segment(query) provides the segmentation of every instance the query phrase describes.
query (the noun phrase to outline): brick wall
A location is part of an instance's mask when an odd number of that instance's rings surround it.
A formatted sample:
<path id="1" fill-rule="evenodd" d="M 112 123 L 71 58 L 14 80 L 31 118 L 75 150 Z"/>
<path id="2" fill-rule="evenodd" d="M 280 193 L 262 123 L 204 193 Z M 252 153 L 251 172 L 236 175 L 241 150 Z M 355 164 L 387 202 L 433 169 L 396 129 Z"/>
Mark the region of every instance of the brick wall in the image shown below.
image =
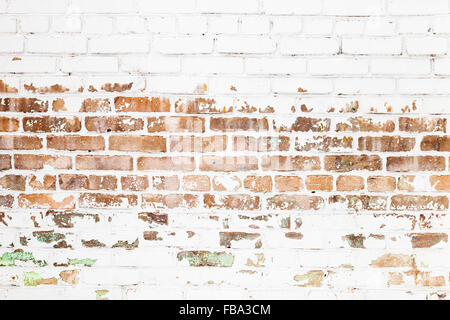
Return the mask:
<path id="1" fill-rule="evenodd" d="M 448 248 L 450 176 L 449 172 L 450 143 L 447 120 L 450 108 L 449 0 L 162 0 L 0 0 L 0 299 L 37 298 L 133 299 L 140 298 L 295 298 L 384 298 L 427 299 L 445 298 L 449 287 L 450 255 Z"/>

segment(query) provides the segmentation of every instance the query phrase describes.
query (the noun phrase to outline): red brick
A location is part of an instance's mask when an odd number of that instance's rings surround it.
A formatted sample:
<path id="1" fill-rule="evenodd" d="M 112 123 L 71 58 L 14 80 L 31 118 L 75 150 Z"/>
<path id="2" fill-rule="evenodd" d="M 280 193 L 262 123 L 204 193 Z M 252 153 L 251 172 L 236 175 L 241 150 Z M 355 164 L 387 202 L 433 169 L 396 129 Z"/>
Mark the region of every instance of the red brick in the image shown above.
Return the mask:
<path id="1" fill-rule="evenodd" d="M 329 171 L 340 172 L 348 172 L 356 170 L 363 170 L 374 171 L 382 169 L 382 162 L 380 157 L 376 155 L 340 155 L 338 156 L 325 156 L 325 170 Z"/>
<path id="2" fill-rule="evenodd" d="M 133 152 L 166 152 L 166 139 L 162 137 L 158 136 L 111 136 L 109 139 L 109 149 L 111 150 Z"/>
<path id="3" fill-rule="evenodd" d="M 424 151 L 432 151 L 449 152 L 450 150 L 450 136 L 445 136 L 441 137 L 437 136 L 426 136 L 422 139 L 421 146 L 421 150 Z"/>
<path id="4" fill-rule="evenodd" d="M 176 176 L 156 176 L 152 177 L 152 184 L 154 189 L 157 190 L 164 190 L 175 191 L 179 190 L 180 186 L 180 182 L 178 176 L 174 175 Z"/>
<path id="5" fill-rule="evenodd" d="M 49 209 L 75 209 L 76 200 L 73 195 L 69 195 L 61 197 L 60 195 L 52 194 L 19 194 L 18 201 L 19 207 L 24 208 Z"/>
<path id="6" fill-rule="evenodd" d="M 0 150 L 37 150 L 42 148 L 42 139 L 38 137 L 30 136 L 14 136 L 0 136 Z"/>
<path id="7" fill-rule="evenodd" d="M 17 155 L 17 153 L 14 157 L 14 165 L 16 169 L 23 170 L 38 170 L 43 169 L 48 167 L 54 169 L 72 169 L 72 161 L 71 157 L 63 156 L 38 155 L 26 154 Z"/>
<path id="8" fill-rule="evenodd" d="M 212 131 L 232 132 L 235 131 L 268 131 L 268 123 L 267 119 L 242 118 L 233 117 L 235 118 L 210 118 L 210 127 Z"/>
<path id="9" fill-rule="evenodd" d="M 308 175 L 306 179 L 306 186 L 307 190 L 312 191 L 331 191 L 333 188 L 333 178 L 332 176 L 324 175 Z"/>
<path id="10" fill-rule="evenodd" d="M 50 132 L 79 132 L 81 129 L 81 123 L 79 119 L 75 117 L 69 118 L 45 117 L 24 117 L 23 120 L 23 125 L 24 131 L 29 132 L 43 132 L 41 133 Z"/>
<path id="11" fill-rule="evenodd" d="M 12 168 L 11 163 L 11 156 L 9 155 L 0 154 L 0 171 L 8 170 Z"/>
<path id="12" fill-rule="evenodd" d="M 396 186 L 396 180 L 394 177 L 376 176 L 372 176 L 367 178 L 367 181 L 368 191 L 373 192 L 391 192 L 395 190 Z"/>
<path id="13" fill-rule="evenodd" d="M 26 183 L 26 179 L 24 176 L 16 175 L 6 175 L 0 177 L 0 189 L 7 190 L 12 190 L 25 191 Z"/>
<path id="14" fill-rule="evenodd" d="M 235 157 L 206 156 L 201 157 L 200 168 L 201 171 L 211 171 L 230 172 L 245 171 L 258 170 L 258 161 L 256 157 L 249 156 Z"/>
<path id="15" fill-rule="evenodd" d="M 115 195 L 95 193 L 84 193 L 80 195 L 79 204 L 80 208 L 129 208 L 137 206 L 138 202 L 137 199 L 137 195 Z"/>
<path id="16" fill-rule="evenodd" d="M 76 168 L 79 170 L 111 170 L 128 171 L 133 169 L 133 161 L 132 157 L 128 156 L 99 156 L 81 155 L 76 156 Z"/>
<path id="17" fill-rule="evenodd" d="M 395 123 L 391 120 L 377 120 L 370 118 L 356 117 L 352 117 L 346 122 L 338 123 L 336 127 L 336 132 L 393 132 L 395 128 Z"/>
<path id="18" fill-rule="evenodd" d="M 416 171 L 445 171 L 445 157 L 423 156 L 411 156 L 409 157 L 387 157 L 387 171 L 401 172 Z"/>
<path id="19" fill-rule="evenodd" d="M 87 99 L 85 100 L 84 100 L 80 109 L 79 112 L 109 112 L 111 111 L 111 107 L 110 102 L 108 99 Z"/>
<path id="20" fill-rule="evenodd" d="M 339 176 L 336 181 L 337 191 L 356 191 L 363 190 L 364 188 L 364 178 L 363 178 L 359 176 Z"/>
<path id="21" fill-rule="evenodd" d="M 21 112 L 25 113 L 38 112 L 48 112 L 48 101 L 43 101 L 38 99 L 32 98 L 0 98 L 0 111 L 7 112 Z"/>
<path id="22" fill-rule="evenodd" d="M 4 117 L 0 117 L 0 132 L 13 132 L 18 131 L 20 123 L 18 119 L 14 118 Z"/>
<path id="23" fill-rule="evenodd" d="M 295 121 L 292 125 L 288 126 L 284 125 L 277 125 L 277 120 L 273 120 L 274 130 L 278 132 L 326 132 L 330 130 L 330 126 L 331 120 L 329 119 L 321 119 L 301 117 L 297 117 Z"/>
<path id="24" fill-rule="evenodd" d="M 64 135 L 66 136 L 47 136 L 47 149 L 66 150 L 73 151 L 78 150 L 82 151 L 99 150 L 105 150 L 105 142 L 103 137 L 99 136 L 80 136 L 76 135 L 72 136 Z"/>
<path id="25" fill-rule="evenodd" d="M 109 132 L 130 132 L 142 130 L 144 126 L 144 120 L 126 116 L 119 116 L 117 117 L 86 117 L 85 122 L 86 129 L 89 131 L 96 132 L 104 133 Z"/>
<path id="26" fill-rule="evenodd" d="M 415 144 L 415 138 L 410 138 L 395 136 L 385 136 L 381 137 L 360 137 L 358 141 L 358 150 L 362 151 L 366 151 L 393 152 L 405 152 L 410 151 L 414 148 Z"/>
<path id="27" fill-rule="evenodd" d="M 281 192 L 298 191 L 302 190 L 304 187 L 303 181 L 300 177 L 292 176 L 275 176 L 275 181 L 276 189 Z"/>
<path id="28" fill-rule="evenodd" d="M 391 205 L 390 210 L 406 211 L 405 210 L 409 211 L 432 210 L 442 211 L 448 209 L 449 202 L 447 196 L 427 196 L 405 195 L 396 195 L 391 197 Z"/>

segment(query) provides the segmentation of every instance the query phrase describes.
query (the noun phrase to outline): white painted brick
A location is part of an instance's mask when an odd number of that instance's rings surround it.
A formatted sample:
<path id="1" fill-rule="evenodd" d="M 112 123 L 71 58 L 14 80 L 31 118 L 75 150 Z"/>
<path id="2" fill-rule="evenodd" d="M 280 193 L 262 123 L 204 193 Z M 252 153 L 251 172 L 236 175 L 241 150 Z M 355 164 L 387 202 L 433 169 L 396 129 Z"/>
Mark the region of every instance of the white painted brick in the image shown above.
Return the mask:
<path id="1" fill-rule="evenodd" d="M 293 14 L 302 15 L 311 15 L 318 14 L 322 11 L 322 6 L 321 1 L 294 0 L 293 0 L 264 0 L 263 3 L 264 8 L 264 12 L 268 14 L 284 14 L 289 15 Z"/>
<path id="2" fill-rule="evenodd" d="M 163 34 L 166 33 L 175 33 L 176 31 L 176 19 L 173 17 L 164 16 L 160 17 L 150 17 L 148 18 L 149 24 L 149 31 L 153 33 Z"/>
<path id="3" fill-rule="evenodd" d="M 398 85 L 399 89 L 399 93 L 406 94 L 446 94 L 450 93 L 450 79 L 400 79 Z"/>
<path id="4" fill-rule="evenodd" d="M 246 60 L 246 72 L 250 74 L 287 74 L 306 73 L 306 62 L 304 59 L 292 58 L 250 58 Z"/>
<path id="5" fill-rule="evenodd" d="M 450 75 L 450 59 L 435 59 L 434 66 L 435 73 L 439 75 Z"/>
<path id="6" fill-rule="evenodd" d="M 60 60 L 61 71 L 66 72 L 117 72 L 118 68 L 118 62 L 117 58 L 113 57 L 104 57 L 82 56 L 77 56 L 79 57 L 63 58 Z"/>
<path id="7" fill-rule="evenodd" d="M 250 36 L 246 37 L 230 36 L 222 36 L 217 38 L 216 43 L 216 48 L 218 52 L 223 53 L 256 53 L 254 54 L 263 53 L 270 53 L 276 50 L 276 42 L 272 38 L 264 37 L 254 37 Z"/>
<path id="8" fill-rule="evenodd" d="M 13 17 L 3 16 L 5 17 L 0 17 L 0 32 L 3 33 L 15 33 L 17 30 L 17 20 Z"/>
<path id="9" fill-rule="evenodd" d="M 426 34 L 431 32 L 432 31 L 431 26 L 431 22 L 429 18 L 427 17 L 403 17 L 405 18 L 400 18 L 398 21 L 398 32 L 401 34 Z"/>
<path id="10" fill-rule="evenodd" d="M 327 75 L 350 74 L 367 74 L 369 64 L 367 60 L 353 59 L 344 59 L 334 58 L 332 59 L 314 59 L 310 60 L 309 65 L 309 72 L 314 75 Z"/>
<path id="11" fill-rule="evenodd" d="M 18 52 L 22 52 L 24 48 L 24 37 L 20 35 L 18 35 L 0 34 L 0 43 L 3 43 L 8 45 L 0 46 L 0 52 L 10 52 L 14 53 Z"/>
<path id="12" fill-rule="evenodd" d="M 71 15 L 58 16 L 54 16 L 52 20 L 51 27 L 52 31 L 59 33 L 77 33 L 81 32 L 82 28 L 81 16 L 74 14 Z"/>
<path id="13" fill-rule="evenodd" d="M 304 34 L 313 35 L 321 35 L 319 34 L 327 35 L 332 33 L 333 27 L 334 24 L 333 19 L 327 18 L 306 18 L 305 20 L 304 18 L 303 30 L 302 30 Z"/>
<path id="14" fill-rule="evenodd" d="M 338 94 L 393 94 L 395 87 L 395 81 L 391 79 L 369 79 L 365 78 L 355 79 L 350 79 L 343 78 L 339 79 L 336 79 L 334 83 L 335 87 L 335 93 Z"/>
<path id="15" fill-rule="evenodd" d="M 213 34 L 230 34 L 237 33 L 238 31 L 238 17 L 236 16 L 209 16 L 209 22 L 208 20 L 209 28 L 209 32 Z"/>
<path id="16" fill-rule="evenodd" d="M 63 13 L 67 12 L 69 1 L 67 0 L 44 0 L 40 1 L 28 0 L 14 0 L 9 2 L 7 10 L 8 13 L 45 13 L 50 14 L 59 13 Z"/>
<path id="17" fill-rule="evenodd" d="M 437 0 L 426 2 L 418 0 L 388 0 L 388 13 L 395 15 L 416 15 L 439 14 L 448 14 L 449 10 L 449 4 L 447 0 Z"/>
<path id="18" fill-rule="evenodd" d="M 131 17 L 117 17 L 115 26 L 118 33 L 131 33 L 140 34 L 145 32 L 146 28 L 146 22 L 143 18 L 134 16 L 129 16 Z"/>
<path id="19" fill-rule="evenodd" d="M 247 1 L 233 0 L 224 1 L 218 0 L 197 0 L 198 10 L 203 13 L 258 13 L 259 9 L 259 0 L 245 0 Z"/>
<path id="20" fill-rule="evenodd" d="M 89 16 L 91 17 L 86 17 L 84 20 L 84 32 L 88 34 L 111 34 L 113 30 L 113 21 L 111 18 L 107 17 L 97 17 Z"/>
<path id="21" fill-rule="evenodd" d="M 338 53 L 339 49 L 339 40 L 334 38 L 328 37 L 318 37 L 314 38 L 300 37 L 291 37 L 282 39 L 280 43 L 280 51 L 282 54 L 293 55 L 311 55 L 330 54 L 334 54 Z"/>
<path id="22" fill-rule="evenodd" d="M 341 16 L 361 16 L 380 15 L 385 12 L 384 4 L 384 0 L 367 0 L 363 1 L 355 0 L 324 0 L 324 9 L 323 11 L 325 14 Z"/>
<path id="23" fill-rule="evenodd" d="M 272 20 L 272 33 L 276 34 L 291 33 L 297 33 L 301 31 L 302 27 L 302 20 L 298 17 L 280 16 L 282 17 L 273 17 Z"/>
<path id="24" fill-rule="evenodd" d="M 375 18 L 370 18 L 372 19 L 368 19 L 366 23 L 365 34 L 371 36 L 385 36 L 394 35 L 396 32 L 396 24 L 394 20 L 393 19 Z"/>
<path id="25" fill-rule="evenodd" d="M 442 34 L 446 34 L 450 33 L 450 17 L 448 16 L 444 16 L 440 17 L 436 17 L 433 21 L 432 26 L 433 24 L 433 30 L 435 33 Z"/>
<path id="26" fill-rule="evenodd" d="M 417 37 L 413 38 L 406 38 L 406 50 L 408 54 L 415 55 L 431 55 L 446 54 L 448 50 L 448 41 L 446 38 L 438 37 Z"/>
<path id="27" fill-rule="evenodd" d="M 32 35 L 27 37 L 27 51 L 35 53 L 85 53 L 87 50 L 87 39 L 83 36 L 58 36 L 36 35 Z"/>
<path id="28" fill-rule="evenodd" d="M 192 37 L 156 37 L 152 44 L 152 51 L 160 53 L 173 54 L 182 54 L 205 53 L 211 53 L 213 49 L 213 39 L 209 37 L 205 36 L 194 36 Z"/>
<path id="29" fill-rule="evenodd" d="M 135 12 L 136 10 L 134 5 L 134 1 L 109 0 L 97 0 L 93 1 L 89 0 L 73 0 L 73 5 L 79 12 L 84 13 L 126 13 Z"/>
<path id="30" fill-rule="evenodd" d="M 334 29 L 335 34 L 340 35 L 349 35 L 362 34 L 364 33 L 365 25 L 365 21 L 361 19 L 357 18 L 340 18 L 340 19 L 336 21 Z"/>
<path id="31" fill-rule="evenodd" d="M 395 59 L 387 59 L 376 59 L 372 61 L 371 66 L 371 72 L 374 74 L 379 74 L 390 75 L 396 74 L 400 75 L 405 74 L 405 75 L 410 74 L 429 74 L 431 70 L 431 62 L 426 59 L 407 59 L 403 58 Z"/>
<path id="32" fill-rule="evenodd" d="M 401 54 L 402 50 L 402 43 L 400 38 L 346 38 L 342 40 L 342 52 L 345 54 L 351 54 L 364 55 L 373 54 L 390 55 Z"/>
<path id="33" fill-rule="evenodd" d="M 47 32 L 49 29 L 49 21 L 48 17 L 44 16 L 27 16 L 20 19 L 20 28 L 22 32 L 29 33 L 36 33 Z"/>
<path id="34" fill-rule="evenodd" d="M 215 78 L 210 81 L 208 93 L 215 94 L 270 94 L 270 80 L 263 78 L 241 78 L 237 77 L 225 78 L 221 77 L 219 78 Z"/>
<path id="35" fill-rule="evenodd" d="M 149 42 L 147 37 L 135 36 L 109 36 L 105 37 L 92 37 L 89 41 L 89 52 L 94 53 L 143 53 L 149 51 Z"/>
<path id="36" fill-rule="evenodd" d="M 182 72 L 192 74 L 198 73 L 199 74 L 223 74 L 234 73 L 238 74 L 243 72 L 243 59 L 239 58 L 229 57 L 212 57 L 208 58 L 204 57 L 187 57 L 182 60 Z"/>
<path id="37" fill-rule="evenodd" d="M 205 34 L 207 30 L 208 25 L 207 24 L 207 18 L 202 16 L 180 16 L 178 19 L 178 29 L 180 33 L 185 34 Z"/>
<path id="38" fill-rule="evenodd" d="M 19 73 L 39 73 L 37 72 L 46 73 L 55 72 L 56 63 L 56 59 L 53 57 L 27 56 L 18 57 L 12 56 L 2 56 L 0 59 L 0 72 Z"/>
<path id="39" fill-rule="evenodd" d="M 127 72 L 150 73 L 173 73 L 180 72 L 181 69 L 180 64 L 180 59 L 176 57 L 169 57 L 152 55 L 148 56 L 134 56 L 128 55 L 121 58 L 121 70 Z"/>
<path id="40" fill-rule="evenodd" d="M 182 76 L 155 76 L 148 79 L 149 91 L 159 93 L 168 94 L 166 93 L 183 94 L 189 94 L 196 93 L 199 87 L 203 87 L 206 82 L 205 78 L 193 76 L 194 77 Z"/>
<path id="41" fill-rule="evenodd" d="M 167 0 L 162 2 L 158 2 L 156 6 L 154 2 L 146 0 L 137 0 L 139 13 L 171 13 L 169 14 L 178 13 L 187 13 L 196 11 L 196 0 Z"/>
<path id="42" fill-rule="evenodd" d="M 270 32 L 270 21 L 267 17 L 261 16 L 243 16 L 241 19 L 241 32 L 244 34 L 266 34 Z"/>
<path id="43" fill-rule="evenodd" d="M 330 79 L 304 78 L 278 78 L 273 81 L 272 85 L 272 89 L 273 93 L 278 93 L 305 94 L 301 91 L 307 90 L 306 94 L 322 94 L 331 93 L 333 90 L 333 85 Z"/>

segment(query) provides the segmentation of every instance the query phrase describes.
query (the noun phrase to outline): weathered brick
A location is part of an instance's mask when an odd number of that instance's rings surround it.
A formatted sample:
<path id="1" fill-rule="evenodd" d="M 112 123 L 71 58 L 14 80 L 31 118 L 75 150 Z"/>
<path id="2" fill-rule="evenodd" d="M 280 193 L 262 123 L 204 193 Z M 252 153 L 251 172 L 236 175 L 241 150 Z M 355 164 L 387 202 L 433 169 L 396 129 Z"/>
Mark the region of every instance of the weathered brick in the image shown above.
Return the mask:
<path id="1" fill-rule="evenodd" d="M 109 139 L 109 149 L 111 150 L 133 152 L 152 152 L 157 153 L 162 152 L 166 152 L 166 139 L 162 137 L 158 136 L 111 136 Z"/>
<path id="2" fill-rule="evenodd" d="M 447 122 L 445 118 L 413 118 L 399 117 L 399 131 L 412 132 L 446 132 L 446 122 Z"/>
<path id="3" fill-rule="evenodd" d="M 76 168 L 79 170 L 111 170 L 128 171 L 133 169 L 133 159 L 128 156 L 98 156 L 82 155 L 78 155 L 75 160 L 76 164 Z"/>
<path id="4" fill-rule="evenodd" d="M 311 171 L 320 170 L 321 166 L 319 157 L 288 156 L 264 156 L 262 159 L 261 166 L 264 171 Z"/>
<path id="5" fill-rule="evenodd" d="M 138 170 L 154 170 L 177 171 L 193 171 L 195 168 L 195 159 L 192 157 L 139 157 L 137 160 L 137 164 Z"/>
<path id="6" fill-rule="evenodd" d="M 321 119 L 301 117 L 297 117 L 294 123 L 290 125 L 279 124 L 275 119 L 273 122 L 274 130 L 278 132 L 326 132 L 330 130 L 330 126 L 331 120 L 329 119 Z"/>
<path id="7" fill-rule="evenodd" d="M 243 118 L 210 118 L 210 127 L 212 131 L 232 132 L 235 131 L 268 131 L 268 123 L 267 119 Z"/>
<path id="8" fill-rule="evenodd" d="M 448 209 L 449 202 L 447 196 L 427 196 L 405 195 L 396 195 L 391 197 L 391 210 L 405 211 L 406 210 L 410 211 L 429 210 L 436 210 L 440 211 Z"/>
<path id="9" fill-rule="evenodd" d="M 32 98 L 4 98 L 0 100 L 0 111 L 7 112 L 20 112 L 24 113 L 39 112 L 48 112 L 48 101 L 43 101 L 38 99 Z"/>
<path id="10" fill-rule="evenodd" d="M 220 195 L 204 194 L 204 204 L 206 208 L 226 209 L 231 210 L 260 210 L 260 197 L 242 194 L 228 195 Z"/>
<path id="11" fill-rule="evenodd" d="M 231 157 L 209 156 L 201 156 L 200 169 L 202 171 L 211 171 L 230 172 L 245 171 L 258 170 L 258 161 L 256 157 L 249 156 L 241 157 Z"/>
<path id="12" fill-rule="evenodd" d="M 76 150 L 86 151 L 103 150 L 105 149 L 105 142 L 103 137 L 99 136 L 78 136 L 80 135 L 73 136 L 47 136 L 47 148 L 51 149 L 75 151 Z"/>
<path id="13" fill-rule="evenodd" d="M 142 194 L 142 208 L 164 209 L 187 208 L 195 208 L 198 204 L 198 198 L 196 195 L 184 194 L 186 195 L 180 194 L 169 194 L 165 195 L 159 194 Z"/>
<path id="14" fill-rule="evenodd" d="M 205 118 L 195 117 L 188 117 L 172 116 L 170 117 L 156 117 L 148 118 L 148 124 L 147 128 L 149 133 L 162 132 L 190 132 L 201 133 L 205 132 Z"/>
<path id="15" fill-rule="evenodd" d="M 253 192 L 268 192 L 272 191 L 272 178 L 269 176 L 247 176 L 244 180 L 244 188 L 249 190 Z"/>
<path id="16" fill-rule="evenodd" d="M 18 119 L 14 118 L 4 117 L 0 117 L 0 132 L 11 132 L 18 131 L 20 124 Z"/>
<path id="17" fill-rule="evenodd" d="M 343 155 L 341 156 L 325 156 L 325 170 L 329 171 L 342 172 L 346 172 L 364 170 L 373 171 L 382 170 L 382 162 L 380 157 L 376 155 Z"/>
<path id="18" fill-rule="evenodd" d="M 359 176 L 339 176 L 336 181 L 337 192 L 338 191 L 356 191 L 363 190 L 365 186 L 364 183 L 364 178 Z"/>
<path id="19" fill-rule="evenodd" d="M 144 176 L 130 176 L 132 175 L 128 176 L 121 177 L 121 185 L 123 190 L 132 191 L 143 191 L 148 189 L 149 185 L 148 177 Z"/>
<path id="20" fill-rule="evenodd" d="M 445 157 L 425 156 L 410 156 L 408 157 L 388 157 L 386 167 L 387 171 L 401 172 L 416 171 L 441 171 L 445 170 Z"/>
<path id="21" fill-rule="evenodd" d="M 141 97 L 116 97 L 114 100 L 116 112 L 170 112 L 170 101 L 165 98 L 159 98 L 155 97 L 151 98 Z"/>
<path id="22" fill-rule="evenodd" d="M 396 186 L 396 180 L 394 177 L 382 176 L 372 176 L 367 178 L 367 185 L 368 191 L 373 192 L 391 192 L 395 190 Z"/>
<path id="23" fill-rule="evenodd" d="M 332 176 L 322 175 L 308 175 L 306 179 L 306 186 L 307 190 L 312 191 L 331 191 L 333 188 L 333 178 Z"/>
<path id="24" fill-rule="evenodd" d="M 81 129 L 81 123 L 79 119 L 75 117 L 69 118 L 45 117 L 24 117 L 23 120 L 23 125 L 24 131 L 29 132 L 79 132 Z"/>
<path id="25" fill-rule="evenodd" d="M 0 136 L 0 150 L 36 150 L 42 148 L 42 139 L 38 137 L 28 136 L 11 136 L 13 135 L 8 136 Z"/>
<path id="26" fill-rule="evenodd" d="M 279 192 L 298 191 L 302 190 L 304 187 L 303 181 L 300 177 L 292 176 L 275 176 L 274 181 L 275 179 L 275 184 L 276 188 Z"/>
<path id="27" fill-rule="evenodd" d="M 388 120 L 384 121 L 382 120 L 378 121 L 371 118 L 353 117 L 346 122 L 342 122 L 337 124 L 336 129 L 337 132 L 393 132 L 395 129 L 395 124 L 392 120 Z"/>
<path id="28" fill-rule="evenodd" d="M 297 195 L 276 195 L 267 199 L 267 209 L 290 210 L 318 210 L 322 208 L 324 203 L 323 199 L 317 196 Z"/>
<path id="29" fill-rule="evenodd" d="M 381 137 L 360 137 L 358 140 L 358 150 L 363 151 L 369 151 L 390 152 L 405 152 L 410 151 L 414 148 L 415 144 L 415 138 L 408 138 L 396 136 L 385 136 Z"/>
<path id="30" fill-rule="evenodd" d="M 30 154 L 15 154 L 14 157 L 14 168 L 21 170 L 37 170 L 50 168 L 53 169 L 72 169 L 72 161 L 71 157 L 65 156 L 36 155 Z"/>
<path id="31" fill-rule="evenodd" d="M 197 136 L 170 136 L 170 152 L 194 152 L 198 153 L 215 152 L 225 151 L 227 147 L 227 137 L 225 136 L 195 137 Z"/>
<path id="32" fill-rule="evenodd" d="M 426 136 L 422 139 L 420 147 L 422 151 L 437 151 L 446 152 L 450 151 L 450 136 Z"/>
<path id="33" fill-rule="evenodd" d="M 85 122 L 85 126 L 88 131 L 103 133 L 110 132 L 130 132 L 142 130 L 144 126 L 144 120 L 127 116 L 119 116 L 117 117 L 86 117 Z"/>
<path id="34" fill-rule="evenodd" d="M 183 189 L 187 191 L 209 191 L 210 189 L 210 180 L 208 176 L 200 175 L 194 175 L 190 176 L 184 176 L 183 179 Z"/>

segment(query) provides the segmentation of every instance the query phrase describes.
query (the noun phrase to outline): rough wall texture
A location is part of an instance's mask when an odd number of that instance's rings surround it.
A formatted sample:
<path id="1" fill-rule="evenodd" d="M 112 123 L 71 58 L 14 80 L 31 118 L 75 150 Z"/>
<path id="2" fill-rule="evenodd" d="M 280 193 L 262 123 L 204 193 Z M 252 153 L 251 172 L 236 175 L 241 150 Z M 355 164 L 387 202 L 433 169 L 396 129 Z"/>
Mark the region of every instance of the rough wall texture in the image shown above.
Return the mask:
<path id="1" fill-rule="evenodd" d="M 450 266 L 448 245 L 450 176 L 449 172 L 450 138 L 447 134 L 447 115 L 450 109 L 449 0 L 127 0 L 0 0 L 0 290 L 0 299 L 39 298 L 133 299 L 138 298 L 407 298 L 445 298 L 448 291 Z"/>

